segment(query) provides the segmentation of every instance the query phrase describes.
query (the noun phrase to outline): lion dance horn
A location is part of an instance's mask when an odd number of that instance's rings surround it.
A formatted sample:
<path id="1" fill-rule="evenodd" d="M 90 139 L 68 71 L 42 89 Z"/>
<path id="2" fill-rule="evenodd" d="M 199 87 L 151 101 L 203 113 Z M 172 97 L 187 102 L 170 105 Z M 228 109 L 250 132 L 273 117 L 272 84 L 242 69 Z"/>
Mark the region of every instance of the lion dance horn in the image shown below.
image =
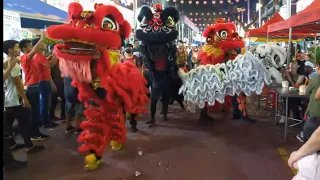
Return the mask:
<path id="1" fill-rule="evenodd" d="M 103 4 L 101 3 L 95 3 L 94 6 L 95 11 L 98 7 L 103 6 Z"/>

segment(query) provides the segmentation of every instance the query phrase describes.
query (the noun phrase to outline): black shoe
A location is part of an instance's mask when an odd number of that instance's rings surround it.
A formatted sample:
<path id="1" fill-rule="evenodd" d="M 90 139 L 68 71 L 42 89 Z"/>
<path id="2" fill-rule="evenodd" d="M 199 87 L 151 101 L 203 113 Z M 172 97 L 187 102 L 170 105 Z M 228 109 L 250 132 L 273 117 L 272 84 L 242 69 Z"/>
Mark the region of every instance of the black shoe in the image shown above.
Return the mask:
<path id="1" fill-rule="evenodd" d="M 163 119 L 164 121 L 168 121 L 169 119 L 167 115 L 163 115 Z"/>
<path id="2" fill-rule="evenodd" d="M 245 117 L 241 119 L 243 120 L 242 121 L 246 122 L 255 123 L 256 123 L 256 120 L 252 119 L 249 117 Z"/>
<path id="3" fill-rule="evenodd" d="M 44 150 L 44 146 L 42 145 L 33 145 L 32 147 L 28 148 L 26 148 L 26 152 L 29 153 L 36 153 L 41 151 Z"/>
<path id="4" fill-rule="evenodd" d="M 52 123 L 46 124 L 42 127 L 44 128 L 53 128 L 59 126 L 59 124 L 54 122 L 50 122 Z"/>
<path id="5" fill-rule="evenodd" d="M 65 133 L 72 133 L 77 129 L 75 127 L 71 126 L 70 126 L 66 128 Z"/>
<path id="6" fill-rule="evenodd" d="M 154 120 L 150 120 L 145 123 L 147 124 L 154 124 L 156 122 Z"/>
<path id="7" fill-rule="evenodd" d="M 135 133 L 139 130 L 135 127 L 131 127 L 131 132 L 133 133 Z"/>
<path id="8" fill-rule="evenodd" d="M 15 144 L 8 149 L 11 151 L 16 151 L 25 147 L 25 144 L 19 144 L 17 143 Z"/>
<path id="9" fill-rule="evenodd" d="M 75 135 L 81 134 L 82 131 L 84 131 L 80 128 L 76 128 L 74 132 Z"/>
<path id="10" fill-rule="evenodd" d="M 202 121 L 214 121 L 214 118 L 208 115 L 200 115 L 199 120 Z"/>
<path id="11" fill-rule="evenodd" d="M 157 124 L 153 123 L 149 125 L 148 128 L 151 128 L 157 126 L 155 125 Z"/>
<path id="12" fill-rule="evenodd" d="M 233 113 L 233 120 L 237 120 L 241 119 L 241 115 L 238 113 Z"/>
<path id="13" fill-rule="evenodd" d="M 41 141 L 46 140 L 52 138 L 50 136 L 42 134 L 39 134 L 41 135 L 31 137 L 31 140 L 34 141 Z"/>
<path id="14" fill-rule="evenodd" d="M 26 162 L 14 160 L 11 161 L 11 162 L 6 165 L 4 165 L 5 170 L 15 170 L 20 169 L 26 167 L 27 167 L 28 163 Z"/>

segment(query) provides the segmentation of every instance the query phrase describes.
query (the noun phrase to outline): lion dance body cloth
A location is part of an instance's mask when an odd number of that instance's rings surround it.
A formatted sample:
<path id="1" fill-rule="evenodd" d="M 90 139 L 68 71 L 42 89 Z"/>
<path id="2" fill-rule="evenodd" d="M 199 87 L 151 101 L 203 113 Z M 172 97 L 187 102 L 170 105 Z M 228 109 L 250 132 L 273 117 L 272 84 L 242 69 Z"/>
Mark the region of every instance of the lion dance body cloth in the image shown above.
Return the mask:
<path id="1" fill-rule="evenodd" d="M 179 14 L 177 10 L 171 7 L 163 9 L 160 4 L 156 4 L 155 9 L 155 13 L 147 6 L 142 7 L 138 16 L 138 20 L 140 23 L 140 28 L 136 32 L 136 38 L 141 41 L 141 52 L 143 55 L 143 61 L 144 65 L 148 70 L 148 76 L 150 80 L 151 92 L 151 103 L 150 108 L 151 120 L 146 123 L 152 126 L 155 122 L 156 105 L 159 99 L 162 98 L 164 120 L 167 120 L 168 104 L 169 104 L 170 94 L 175 94 L 171 92 L 170 87 L 175 80 L 175 78 L 179 78 L 177 74 L 176 54 L 177 50 L 176 44 L 174 42 L 178 36 L 178 32 L 176 29 L 176 25 L 179 20 Z"/>
<path id="2" fill-rule="evenodd" d="M 68 12 L 68 24 L 50 26 L 47 30 L 47 34 L 49 38 L 62 41 L 64 42 L 55 46 L 54 51 L 60 62 L 61 69 L 64 75 L 71 77 L 73 80 L 72 85 L 78 88 L 79 92 L 78 99 L 84 103 L 86 108 L 85 113 L 87 120 L 81 123 L 81 127 L 84 131 L 78 136 L 78 141 L 83 143 L 79 148 L 79 152 L 88 154 L 85 159 L 86 164 L 85 170 L 95 170 L 102 162 L 102 156 L 109 141 L 113 150 L 119 150 L 121 146 L 126 140 L 126 129 L 124 119 L 123 110 L 135 114 L 146 112 L 145 105 L 148 101 L 146 83 L 146 81 L 134 64 L 130 63 L 118 63 L 120 55 L 119 50 L 125 38 L 129 37 L 131 30 L 129 23 L 125 21 L 122 15 L 116 7 L 108 5 L 95 4 L 95 11 L 83 11 L 82 6 L 78 3 L 74 2 L 69 5 Z"/>
<path id="3" fill-rule="evenodd" d="M 248 52 L 243 55 L 238 55 L 235 49 L 239 49 L 244 47 L 244 42 L 238 35 L 234 24 L 228 23 L 224 23 L 224 19 L 218 19 L 215 25 L 207 27 L 204 33 L 204 37 L 206 38 L 206 43 L 199 54 L 198 58 L 201 65 L 187 73 L 179 70 L 179 74 L 183 81 L 183 85 L 180 90 L 180 91 L 184 96 L 186 104 L 193 104 L 197 105 L 201 108 L 205 108 L 206 103 L 207 105 L 212 106 L 218 103 L 222 104 L 227 101 L 230 105 L 232 100 L 231 98 L 224 99 L 228 96 L 235 96 L 236 103 L 239 106 L 233 111 L 241 111 L 243 117 L 247 117 L 246 108 L 245 96 L 254 93 L 260 94 L 265 84 L 271 84 L 271 79 L 269 71 L 265 68 L 263 63 L 252 54 Z"/>

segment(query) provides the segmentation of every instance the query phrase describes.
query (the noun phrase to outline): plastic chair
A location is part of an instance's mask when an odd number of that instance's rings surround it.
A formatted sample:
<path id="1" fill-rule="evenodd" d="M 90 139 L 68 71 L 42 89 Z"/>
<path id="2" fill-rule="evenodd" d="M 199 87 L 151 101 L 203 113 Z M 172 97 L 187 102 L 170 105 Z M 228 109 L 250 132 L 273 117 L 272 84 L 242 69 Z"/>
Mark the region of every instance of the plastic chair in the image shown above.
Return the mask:
<path id="1" fill-rule="evenodd" d="M 265 108 L 272 107 L 274 110 L 276 103 L 276 92 L 273 90 L 269 90 L 269 92 L 267 94 Z M 271 97 L 272 95 L 272 99 Z"/>

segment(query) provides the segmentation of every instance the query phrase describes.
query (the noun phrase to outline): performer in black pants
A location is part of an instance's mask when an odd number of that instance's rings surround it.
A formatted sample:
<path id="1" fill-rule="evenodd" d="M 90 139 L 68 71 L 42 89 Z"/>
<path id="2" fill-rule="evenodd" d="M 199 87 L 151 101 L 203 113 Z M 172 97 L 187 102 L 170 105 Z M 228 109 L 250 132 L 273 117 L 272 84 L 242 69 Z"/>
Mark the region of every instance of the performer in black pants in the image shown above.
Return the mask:
<path id="1" fill-rule="evenodd" d="M 54 82 L 57 88 L 57 91 L 53 92 L 51 104 L 50 111 L 50 115 L 52 119 L 55 119 L 62 120 L 66 118 L 65 111 L 65 105 L 64 86 L 64 82 L 62 76 L 61 78 L 61 74 L 58 63 L 51 69 L 51 75 Z M 56 106 L 58 102 L 58 98 L 62 98 L 60 99 L 62 100 L 60 106 L 61 111 L 60 114 L 60 118 L 57 118 L 55 115 Z"/>
<path id="2" fill-rule="evenodd" d="M 176 60 L 176 56 L 177 48 L 175 42 L 178 36 L 178 32 L 176 26 L 179 20 L 179 13 L 176 8 L 170 7 L 163 9 L 160 4 L 156 4 L 155 7 L 154 12 L 147 6 L 142 7 L 138 16 L 138 20 L 141 28 L 136 31 L 136 38 L 141 41 L 140 49 L 141 51 L 144 66 L 147 67 L 151 84 L 151 100 L 150 109 L 151 119 L 145 123 L 150 125 L 151 128 L 155 123 L 155 116 L 157 103 L 160 98 L 162 98 L 163 112 L 163 116 L 164 120 L 168 120 L 167 114 L 168 112 L 168 106 L 171 93 L 169 92 L 172 85 L 172 81 L 174 77 L 178 77 L 177 72 L 178 72 Z"/>

